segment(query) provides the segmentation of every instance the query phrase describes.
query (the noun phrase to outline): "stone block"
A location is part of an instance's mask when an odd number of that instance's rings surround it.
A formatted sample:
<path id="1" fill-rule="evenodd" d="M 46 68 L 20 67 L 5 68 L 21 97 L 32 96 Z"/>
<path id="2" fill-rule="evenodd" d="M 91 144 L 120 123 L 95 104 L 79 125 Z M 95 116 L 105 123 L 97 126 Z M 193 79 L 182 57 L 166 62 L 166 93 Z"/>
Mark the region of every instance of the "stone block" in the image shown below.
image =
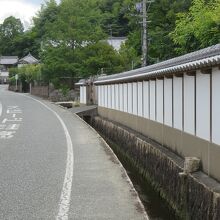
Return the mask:
<path id="1" fill-rule="evenodd" d="M 198 171 L 200 168 L 200 159 L 195 157 L 185 157 L 184 166 L 184 173 L 192 173 Z"/>

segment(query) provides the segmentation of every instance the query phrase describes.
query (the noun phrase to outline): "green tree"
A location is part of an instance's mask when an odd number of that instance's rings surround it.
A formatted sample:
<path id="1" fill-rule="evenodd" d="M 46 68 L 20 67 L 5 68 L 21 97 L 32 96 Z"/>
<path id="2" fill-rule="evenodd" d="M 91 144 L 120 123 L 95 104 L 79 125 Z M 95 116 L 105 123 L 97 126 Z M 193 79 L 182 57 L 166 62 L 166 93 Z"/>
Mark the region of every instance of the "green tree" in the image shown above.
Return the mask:
<path id="1" fill-rule="evenodd" d="M 16 19 L 15 17 L 11 16 L 4 20 L 3 24 L 0 25 L 0 54 L 5 55 L 17 55 L 17 42 L 22 35 L 24 31 L 24 29 L 20 19 Z"/>
<path id="2" fill-rule="evenodd" d="M 58 85 L 60 80 L 61 82 L 63 78 L 77 79 L 82 73 L 83 69 L 82 62 L 82 54 L 88 46 L 92 45 L 96 43 L 105 36 L 100 26 L 101 14 L 99 8 L 98 10 L 97 1 L 91 0 L 82 1 L 70 0 L 63 0 L 59 6 L 59 13 L 57 14 L 57 18 L 47 29 L 47 33 L 44 38 L 42 46 L 41 60 L 43 61 L 44 65 L 43 69 L 43 73 L 45 80 L 51 80 Z"/>
<path id="3" fill-rule="evenodd" d="M 39 45 L 35 43 L 36 37 L 36 36 L 35 32 L 31 30 L 26 30 L 25 32 L 21 22 L 20 19 L 17 19 L 11 16 L 5 19 L 2 25 L 0 25 L 0 54 L 5 55 L 15 55 L 19 57 L 22 57 L 26 55 L 30 52 L 35 56 L 38 57 L 38 55 Z"/>
<path id="4" fill-rule="evenodd" d="M 110 36 L 126 36 L 128 35 L 130 28 L 129 30 L 128 21 L 129 23 L 128 17 L 126 17 L 127 10 L 127 6 L 128 5 L 124 4 L 124 0 L 101 0 L 100 3 L 99 7 L 103 14 L 102 25 L 102 27 L 105 33 Z"/>
<path id="5" fill-rule="evenodd" d="M 137 51 L 133 48 L 135 47 L 128 47 L 125 42 L 125 44 L 122 45 L 119 53 L 120 53 L 122 65 L 123 66 L 123 70 L 126 71 L 137 68 L 141 66 L 141 60 L 137 53 Z"/>
<path id="6" fill-rule="evenodd" d="M 35 82 L 39 83 L 42 81 L 41 77 L 41 73 L 42 65 L 40 64 L 32 64 L 28 65 L 22 65 L 24 66 L 17 68 L 19 67 L 14 67 L 9 69 L 9 79 L 10 85 L 15 85 L 16 79 L 15 81 L 15 76 L 17 73 L 19 82 L 20 83 L 23 85 L 24 85 L 28 83 L 32 83 Z"/>
<path id="7" fill-rule="evenodd" d="M 37 14 L 33 19 L 34 25 L 32 29 L 32 31 L 36 33 L 36 37 L 38 38 L 39 42 L 39 43 L 46 37 L 51 25 L 58 19 L 59 7 L 56 2 L 55 0 L 48 0 L 43 4 L 42 5 L 40 10 Z"/>
<path id="8" fill-rule="evenodd" d="M 149 10 L 149 17 L 150 23 L 148 24 L 149 32 L 148 30 L 149 40 L 149 59 L 152 63 L 171 58 L 176 56 L 175 45 L 172 40 L 170 36 L 170 32 L 174 31 L 175 26 L 175 22 L 177 18 L 177 13 L 184 12 L 188 11 L 191 4 L 191 0 L 177 0 L 179 1 L 171 0 L 159 0 L 152 3 Z"/>
<path id="9" fill-rule="evenodd" d="M 90 75 L 95 75 L 103 73 L 107 74 L 111 74 L 120 72 L 124 70 L 122 59 L 120 55 L 117 51 L 113 49 L 113 47 L 109 45 L 105 42 L 97 42 L 96 44 L 92 44 L 88 46 L 83 49 L 82 58 L 83 61 L 81 65 L 83 67 L 82 69 L 82 73 L 84 77 L 88 77 Z"/>
<path id="10" fill-rule="evenodd" d="M 180 54 L 190 52 L 196 50 L 216 44 L 220 42 L 220 0 L 212 0 L 208 1 L 202 0 L 193 0 L 193 3 L 188 13 L 182 13 L 178 14 L 178 18 L 176 22 L 176 26 L 174 31 L 170 35 L 177 46 L 177 52 Z"/>

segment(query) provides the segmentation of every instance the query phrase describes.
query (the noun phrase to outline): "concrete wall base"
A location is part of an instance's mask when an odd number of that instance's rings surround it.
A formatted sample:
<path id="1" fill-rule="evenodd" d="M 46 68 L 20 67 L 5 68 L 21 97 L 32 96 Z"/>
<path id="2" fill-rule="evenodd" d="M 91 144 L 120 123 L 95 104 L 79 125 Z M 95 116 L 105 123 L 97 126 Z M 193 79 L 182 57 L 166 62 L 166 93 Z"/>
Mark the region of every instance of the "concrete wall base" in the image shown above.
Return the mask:
<path id="1" fill-rule="evenodd" d="M 173 152 L 148 138 L 140 134 L 121 125 L 100 117 L 96 116 L 91 118 L 91 124 L 108 139 L 119 146 L 121 151 L 139 171 L 143 176 L 151 182 L 154 187 L 160 194 L 170 205 L 182 219 L 191 219 L 196 220 L 207 219 L 211 219 L 215 220 L 220 219 L 220 184 L 216 181 L 200 171 L 190 173 L 188 172 L 184 172 L 184 159 L 177 155 Z"/>
<path id="2" fill-rule="evenodd" d="M 98 115 L 109 120 L 111 120 L 127 127 L 141 134 L 154 140 L 182 157 L 196 157 L 200 159 L 200 164 L 203 171 L 210 176 L 220 182 L 220 162 L 219 158 L 220 152 L 220 146 L 202 139 L 195 136 L 179 130 L 172 127 L 167 126 L 158 122 L 146 118 L 116 110 L 106 108 L 98 106 Z"/>

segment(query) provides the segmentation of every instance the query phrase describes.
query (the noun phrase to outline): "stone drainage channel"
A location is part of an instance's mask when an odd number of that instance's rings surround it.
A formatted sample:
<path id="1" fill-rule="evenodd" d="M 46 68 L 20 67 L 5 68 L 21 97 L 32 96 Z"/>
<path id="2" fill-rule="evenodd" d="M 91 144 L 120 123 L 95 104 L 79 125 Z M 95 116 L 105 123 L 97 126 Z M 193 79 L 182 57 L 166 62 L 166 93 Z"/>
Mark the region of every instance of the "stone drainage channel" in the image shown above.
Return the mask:
<path id="1" fill-rule="evenodd" d="M 120 150 L 120 146 L 117 145 L 103 136 L 103 135 L 99 133 L 106 141 L 107 142 L 123 165 L 127 172 L 135 188 L 138 193 L 141 200 L 151 220 L 177 220 L 179 219 L 175 214 L 174 212 L 168 205 L 159 195 L 153 188 L 149 182 L 143 177 L 139 174 L 137 169 L 129 162 Z"/>
<path id="2" fill-rule="evenodd" d="M 151 220 L 177 220 L 179 219 L 175 214 L 173 210 L 170 207 L 165 200 L 161 198 L 158 192 L 156 192 L 148 180 L 140 175 L 136 167 L 132 165 L 128 159 L 125 156 L 121 150 L 120 152 L 120 146 L 114 143 L 98 131 L 97 131 L 109 145 L 117 156 L 120 161 L 123 165 L 127 172 L 135 188 L 138 193 L 141 200 Z M 91 117 L 89 116 L 83 116 L 82 119 L 92 126 L 90 122 Z"/>

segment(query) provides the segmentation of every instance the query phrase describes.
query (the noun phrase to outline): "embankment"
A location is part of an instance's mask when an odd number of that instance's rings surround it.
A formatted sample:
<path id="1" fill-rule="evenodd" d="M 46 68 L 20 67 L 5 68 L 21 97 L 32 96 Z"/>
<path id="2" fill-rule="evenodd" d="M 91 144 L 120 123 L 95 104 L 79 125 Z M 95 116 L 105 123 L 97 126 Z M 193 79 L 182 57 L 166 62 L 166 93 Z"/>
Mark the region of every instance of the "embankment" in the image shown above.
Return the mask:
<path id="1" fill-rule="evenodd" d="M 174 153 L 168 149 L 128 128 L 95 115 L 90 121 L 91 125 L 99 132 L 108 139 L 119 146 L 122 154 L 137 168 L 139 173 L 146 178 L 175 211 L 180 218 L 185 219 L 201 220 L 202 219 L 211 219 L 215 220 L 220 219 L 220 184 L 216 181 L 200 171 L 189 173 L 184 173 L 184 159 Z"/>

